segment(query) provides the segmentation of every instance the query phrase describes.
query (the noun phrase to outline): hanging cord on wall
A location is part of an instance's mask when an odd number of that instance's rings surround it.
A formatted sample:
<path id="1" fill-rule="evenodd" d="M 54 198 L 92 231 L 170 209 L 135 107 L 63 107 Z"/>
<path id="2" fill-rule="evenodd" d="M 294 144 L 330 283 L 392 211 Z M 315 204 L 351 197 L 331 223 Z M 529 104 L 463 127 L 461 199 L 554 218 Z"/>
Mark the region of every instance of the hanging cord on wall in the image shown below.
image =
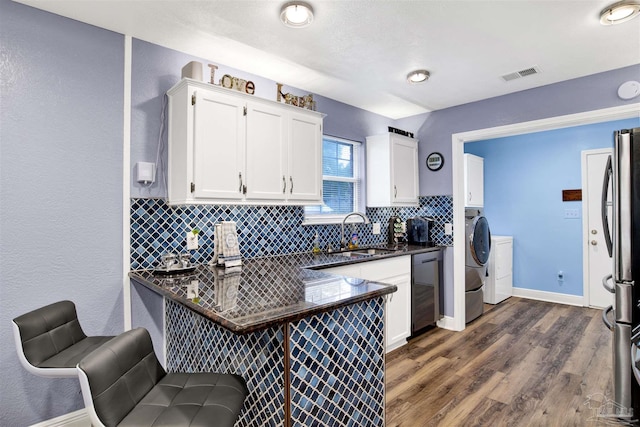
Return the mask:
<path id="1" fill-rule="evenodd" d="M 160 128 L 158 136 L 157 152 L 156 161 L 156 175 L 158 175 L 159 171 L 162 170 L 164 195 L 165 194 L 168 199 L 168 193 L 167 174 L 168 170 L 165 169 L 164 160 L 164 140 L 165 128 L 166 112 L 168 101 L 168 97 L 166 93 L 162 96 L 162 103 L 160 119 Z"/>

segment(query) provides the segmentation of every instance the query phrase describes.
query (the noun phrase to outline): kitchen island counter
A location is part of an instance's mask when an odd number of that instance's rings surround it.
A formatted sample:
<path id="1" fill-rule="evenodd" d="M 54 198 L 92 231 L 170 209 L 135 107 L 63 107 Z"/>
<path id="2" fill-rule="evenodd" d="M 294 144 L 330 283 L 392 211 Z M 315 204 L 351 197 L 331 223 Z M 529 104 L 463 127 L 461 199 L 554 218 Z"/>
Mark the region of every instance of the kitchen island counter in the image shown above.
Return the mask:
<path id="1" fill-rule="evenodd" d="M 293 254 L 244 260 L 242 268 L 227 270 L 223 268 L 199 264 L 192 273 L 176 275 L 157 274 L 152 270 L 136 270 L 129 274 L 132 280 L 192 310 L 236 334 L 245 334 L 287 322 L 385 295 L 397 291 L 396 286 L 361 280 L 350 280 L 311 269 L 321 266 L 338 265 L 366 260 L 366 257 L 355 257 L 347 259 L 336 254 Z"/>
<path id="2" fill-rule="evenodd" d="M 249 393 L 237 426 L 271 426 L 354 425 L 383 426 L 385 409 L 384 324 L 385 295 L 396 291 L 397 286 L 323 273 L 319 268 L 354 263 L 412 253 L 405 248 L 385 255 L 295 254 L 244 260 L 240 271 L 234 272 L 220 268 L 200 265 L 190 274 L 172 277 L 155 274 L 151 269 L 130 272 L 132 283 L 151 290 L 153 295 L 162 296 L 164 311 L 161 321 L 167 370 L 172 371 L 214 371 L 241 375 L 247 382 Z"/>

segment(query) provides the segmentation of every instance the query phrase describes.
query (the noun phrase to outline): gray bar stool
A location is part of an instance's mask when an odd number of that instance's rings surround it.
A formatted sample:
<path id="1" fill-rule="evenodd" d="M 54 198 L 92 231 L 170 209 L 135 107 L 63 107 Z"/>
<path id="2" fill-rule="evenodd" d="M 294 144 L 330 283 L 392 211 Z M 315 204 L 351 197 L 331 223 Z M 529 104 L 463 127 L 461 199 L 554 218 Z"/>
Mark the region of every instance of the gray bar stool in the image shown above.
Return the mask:
<path id="1" fill-rule="evenodd" d="M 242 377 L 234 374 L 208 373 L 166 373 L 156 357 L 148 331 L 143 328 L 137 328 L 123 333 L 84 358 L 77 367 L 83 398 L 87 412 L 94 427 L 129 426 L 136 427 L 161 426 L 188 426 L 193 427 L 216 426 L 233 426 L 239 416 L 248 393 L 246 383 Z"/>
<path id="2" fill-rule="evenodd" d="M 81 359 L 106 342 L 113 338 L 112 336 L 93 336 L 87 337 L 81 328 L 74 303 L 70 301 L 61 301 L 40 308 L 15 318 L 12 323 L 16 348 L 20 362 L 26 370 L 33 374 L 45 377 L 60 378 L 77 378 L 76 366 Z"/>

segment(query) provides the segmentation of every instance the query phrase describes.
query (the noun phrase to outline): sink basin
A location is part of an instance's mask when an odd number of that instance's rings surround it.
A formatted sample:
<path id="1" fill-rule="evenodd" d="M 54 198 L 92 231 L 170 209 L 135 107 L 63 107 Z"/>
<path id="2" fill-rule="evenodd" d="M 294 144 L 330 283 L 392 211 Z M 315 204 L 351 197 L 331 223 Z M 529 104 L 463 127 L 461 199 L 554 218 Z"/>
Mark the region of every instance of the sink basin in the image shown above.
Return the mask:
<path id="1" fill-rule="evenodd" d="M 347 251 L 332 253 L 335 255 L 349 258 L 350 257 L 361 257 L 377 255 L 384 255 L 394 253 L 395 251 L 394 249 L 376 248 L 364 248 L 360 249 L 355 249 Z"/>
<path id="2" fill-rule="evenodd" d="M 338 256 L 347 258 L 360 257 L 371 255 L 365 252 L 361 251 L 345 251 L 343 252 L 335 252 L 331 255 Z"/>
<path id="3" fill-rule="evenodd" d="M 352 252 L 357 254 L 370 255 L 384 255 L 389 254 L 394 252 L 393 250 L 374 248 L 370 248 L 368 249 L 363 249 L 353 250 Z"/>

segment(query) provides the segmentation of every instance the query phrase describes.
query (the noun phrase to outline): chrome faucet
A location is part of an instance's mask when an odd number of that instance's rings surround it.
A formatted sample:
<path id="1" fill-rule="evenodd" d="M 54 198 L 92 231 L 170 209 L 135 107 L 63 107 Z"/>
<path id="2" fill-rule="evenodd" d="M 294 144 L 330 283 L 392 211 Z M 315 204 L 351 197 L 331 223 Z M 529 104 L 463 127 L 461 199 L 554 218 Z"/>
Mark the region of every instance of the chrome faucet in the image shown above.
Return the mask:
<path id="1" fill-rule="evenodd" d="M 363 214 L 359 212 L 355 212 L 348 213 L 344 218 L 341 224 L 341 239 L 340 248 L 343 249 L 347 247 L 346 244 L 344 232 L 344 228 L 346 220 L 351 216 L 360 216 L 363 220 L 365 224 L 370 222 L 368 218 Z"/>

